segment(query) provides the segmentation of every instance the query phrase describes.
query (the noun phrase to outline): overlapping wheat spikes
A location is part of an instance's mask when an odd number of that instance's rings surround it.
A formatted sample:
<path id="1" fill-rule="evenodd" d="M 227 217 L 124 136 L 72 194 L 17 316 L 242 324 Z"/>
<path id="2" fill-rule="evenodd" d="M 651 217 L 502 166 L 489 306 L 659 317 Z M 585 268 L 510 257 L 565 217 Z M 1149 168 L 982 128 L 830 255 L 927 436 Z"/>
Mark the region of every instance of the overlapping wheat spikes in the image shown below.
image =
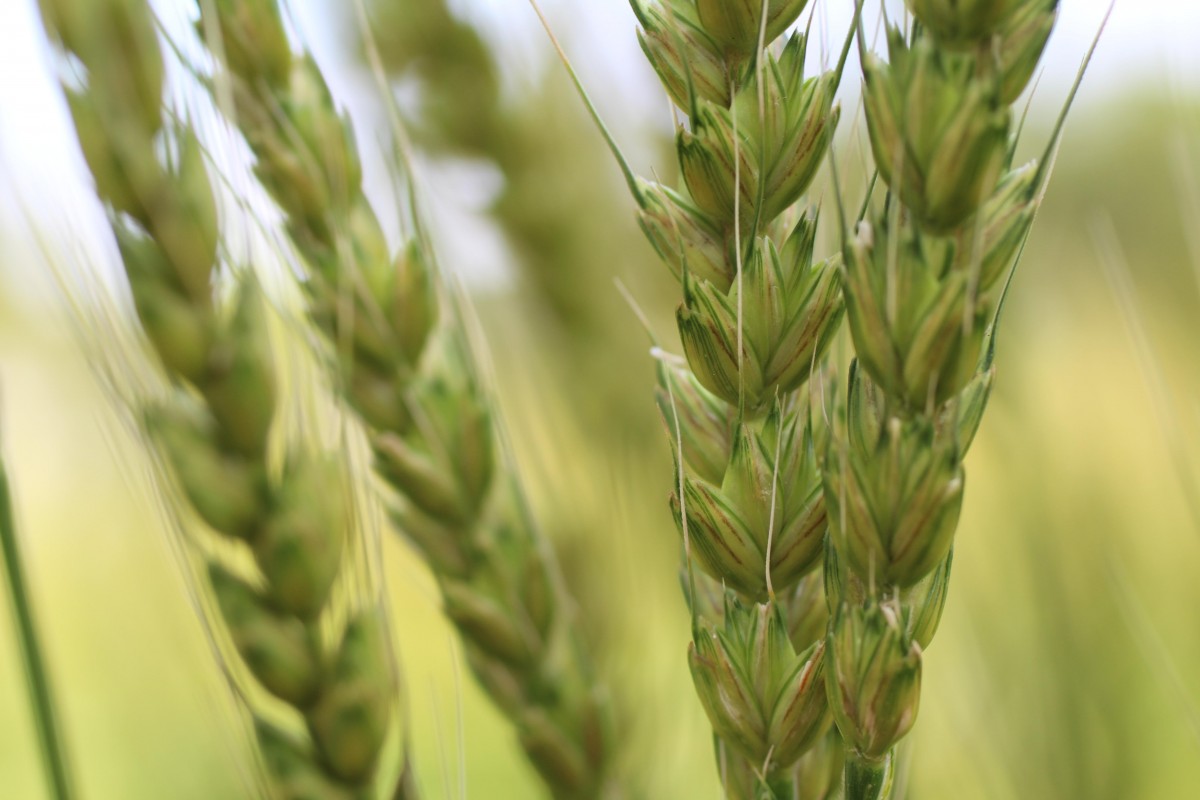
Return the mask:
<path id="1" fill-rule="evenodd" d="M 796 32 L 776 43 L 806 7 L 806 0 L 632 0 L 643 50 L 676 107 L 687 116 L 676 134 L 682 190 L 636 180 L 613 145 L 635 196 L 643 230 L 684 289 L 676 316 L 684 357 L 660 354 L 658 401 L 675 451 L 677 473 L 671 503 L 685 549 L 685 589 L 694 617 L 690 662 L 699 697 L 713 725 L 720 773 L 729 797 L 885 798 L 894 790 L 893 749 L 916 722 L 923 651 L 935 633 L 946 598 L 964 477 L 961 460 L 979 424 L 991 386 L 995 327 L 1004 292 L 1045 190 L 1050 162 L 1011 168 L 1018 130 L 1009 109 L 1033 76 L 1056 18 L 1058 0 L 981 0 L 969 3 L 908 0 L 915 19 L 906 30 L 887 24 L 888 64 L 867 51 L 859 2 L 855 13 L 868 133 L 884 197 L 872 199 L 873 179 L 859 219 L 847 221 L 838 192 L 842 253 L 814 263 L 815 213 L 789 214 L 824 159 L 838 116 L 833 100 L 846 52 L 831 73 L 804 78 L 806 36 Z M 810 377 L 833 367 L 823 357 L 844 312 L 855 352 L 845 393 L 825 393 Z M 1063 127 L 1061 116 L 1046 154 L 1053 154 Z"/>
<path id="2" fill-rule="evenodd" d="M 446 613 L 462 633 L 471 670 L 517 727 L 522 746 L 556 798 L 592 798 L 615 793 L 605 702 L 569 622 L 570 606 L 546 542 L 537 535 L 516 486 L 500 467 L 488 400 L 477 378 L 463 322 L 453 298 L 440 291 L 432 251 L 420 231 L 396 255 L 389 250 L 379 221 L 362 192 L 361 166 L 348 121 L 338 111 L 320 69 L 309 54 L 293 52 L 274 0 L 214 0 L 203 3 L 200 29 L 218 61 L 234 102 L 228 110 L 256 157 L 255 173 L 286 216 L 287 231 L 305 267 L 310 316 L 329 341 L 329 354 L 349 405 L 365 424 L 378 473 L 388 487 L 391 514 L 398 530 L 423 550 L 441 586 Z"/>
<path id="3" fill-rule="evenodd" d="M 685 554 L 681 578 L 693 620 L 688 666 L 710 723 L 723 789 L 734 800 L 829 798 L 883 800 L 894 792 L 896 747 L 918 718 L 923 661 L 946 600 L 965 478 L 963 461 L 989 398 L 999 309 L 1042 198 L 1062 120 L 1041 163 L 1012 167 L 1019 126 L 1009 108 L 1028 86 L 1057 17 L 1058 0 L 907 0 L 911 23 L 886 26 L 887 62 L 867 50 L 860 5 L 832 69 L 806 76 L 810 31 L 792 32 L 808 0 L 633 0 L 643 50 L 683 120 L 675 137 L 682 187 L 638 179 L 622 161 L 644 233 L 682 287 L 676 318 L 682 355 L 656 348 L 659 406 L 675 457 L 670 504 Z M 415 795 L 406 763 L 397 777 L 382 774 L 382 750 L 394 737 L 398 689 L 382 607 L 355 552 L 361 545 L 343 460 L 289 445 L 276 430 L 278 398 L 267 305 L 249 268 L 223 258 L 218 208 L 198 136 L 164 104 L 165 68 L 147 0 L 40 0 L 44 19 L 63 55 L 67 103 L 118 248 L 143 332 L 170 386 L 135 411 L 201 531 L 187 541 L 202 569 L 211 625 L 231 655 L 230 672 L 251 716 L 273 795 L 297 800 Z M 280 209 L 304 275 L 307 311 L 347 405 L 363 424 L 394 526 L 421 550 L 434 571 L 473 672 L 515 726 L 526 753 L 555 797 L 587 799 L 619 795 L 605 699 L 572 625 L 570 597 L 503 461 L 461 307 L 443 283 L 413 199 L 411 239 L 394 253 L 366 196 L 353 134 L 312 55 L 291 45 L 277 0 L 201 0 L 198 32 L 214 58 L 213 92 L 254 153 L 255 175 Z M 855 38 L 862 66 L 864 116 L 882 192 L 871 191 L 855 219 L 836 200 L 841 252 L 818 257 L 818 212 L 801 201 L 829 153 L 840 114 L 834 98 Z M 835 387 L 841 364 L 829 352 L 844 320 L 854 352 L 843 391 Z"/>
<path id="4" fill-rule="evenodd" d="M 276 384 L 265 303 L 251 272 L 229 263 L 237 284 L 227 308 L 217 302 L 220 234 L 217 207 L 197 136 L 185 123 L 170 123 L 164 105 L 164 66 L 152 13 L 144 0 L 46 0 L 40 6 L 50 34 L 72 61 L 78 83 L 64 86 L 79 140 L 116 240 L 142 328 L 171 385 L 161 398 L 135 410 L 163 453 L 183 497 L 212 536 L 191 538 L 216 605 L 208 622 L 241 658 L 229 668 L 252 675 L 256 685 L 244 690 L 273 797 L 318 800 L 374 796 L 382 788 L 398 797 L 411 796 L 406 768 L 398 779 L 379 775 L 380 754 L 394 722 L 398 691 L 386 626 L 374 592 L 365 587 L 353 556 L 356 543 L 344 465 L 332 454 L 290 451 L 281 459 L 273 458 Z"/>

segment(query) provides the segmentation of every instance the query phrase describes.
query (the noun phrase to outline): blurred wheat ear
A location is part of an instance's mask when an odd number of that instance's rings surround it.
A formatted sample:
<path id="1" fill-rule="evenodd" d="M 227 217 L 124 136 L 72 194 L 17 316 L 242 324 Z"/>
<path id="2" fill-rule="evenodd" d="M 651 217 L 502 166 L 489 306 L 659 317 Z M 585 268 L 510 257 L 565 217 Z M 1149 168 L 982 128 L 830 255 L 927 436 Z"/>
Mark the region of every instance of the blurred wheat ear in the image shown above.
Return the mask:
<path id="1" fill-rule="evenodd" d="M 218 0 L 202 4 L 201 32 L 217 59 L 233 105 L 225 110 L 240 128 L 256 159 L 255 174 L 286 216 L 288 233 L 305 268 L 310 318 L 326 337 L 329 359 L 348 405 L 364 424 L 396 528 L 423 551 L 441 586 L 446 613 L 463 636 L 467 658 L 476 677 L 516 727 L 524 750 L 556 798 L 594 798 L 618 792 L 612 770 L 612 752 L 605 698 L 586 653 L 572 630 L 569 599 L 548 544 L 537 534 L 515 482 L 501 469 L 490 401 L 481 384 L 457 298 L 442 287 L 430 244 L 416 223 L 417 235 L 397 253 L 390 252 L 378 219 L 362 191 L 361 165 L 348 120 L 339 113 L 321 70 L 309 53 L 292 51 L 276 3 Z"/>
<path id="2" fill-rule="evenodd" d="M 181 123 L 170 124 L 164 104 L 164 66 L 152 13 L 144 0 L 45 0 L 40 7 L 52 39 L 82 68 L 81 85 L 64 87 L 83 153 L 116 240 L 141 327 L 170 384 L 160 396 L 132 410 L 159 451 L 198 531 L 186 538 L 211 602 L 204 606 L 254 724 L 269 795 L 286 798 L 349 798 L 373 794 L 386 779 L 388 794 L 408 795 L 407 769 L 397 779 L 379 775 L 380 753 L 392 730 L 399 697 L 389 637 L 377 596 L 353 555 L 361 537 L 350 508 L 345 466 L 336 455 L 291 448 L 282 459 L 273 458 L 277 407 L 275 364 L 265 300 L 251 271 L 231 264 L 236 285 L 227 308 L 217 302 L 220 235 L 216 202 L 195 131 Z"/>

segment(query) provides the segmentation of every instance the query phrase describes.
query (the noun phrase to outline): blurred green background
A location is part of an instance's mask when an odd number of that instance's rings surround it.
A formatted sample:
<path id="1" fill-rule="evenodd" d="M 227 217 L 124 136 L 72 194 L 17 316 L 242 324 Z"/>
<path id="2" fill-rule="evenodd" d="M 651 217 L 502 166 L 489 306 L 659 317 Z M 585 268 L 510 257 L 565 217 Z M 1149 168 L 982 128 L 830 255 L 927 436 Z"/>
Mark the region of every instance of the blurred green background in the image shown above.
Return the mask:
<path id="1" fill-rule="evenodd" d="M 999 346 L 999 382 L 967 466 L 969 477 L 949 602 L 936 643 L 927 653 L 923 707 L 905 752 L 909 798 L 1200 798 L 1200 533 L 1185 498 L 1200 491 L 1200 472 L 1176 469 L 1172 450 L 1200 464 L 1200 206 L 1200 84 L 1170 61 L 1152 62 L 1115 81 L 1137 49 L 1126 40 L 1160 30 L 1127 8 L 1105 45 L 1068 130 L 1053 183 L 1010 298 Z M 676 577 L 679 544 L 665 504 L 670 482 L 668 442 L 654 411 L 648 339 L 613 283 L 626 284 L 663 342 L 671 342 L 676 288 L 638 232 L 619 175 L 555 64 L 524 3 L 371 0 L 383 60 L 422 150 L 421 174 L 446 262 L 470 291 L 489 345 L 494 380 L 518 467 L 580 603 L 578 615 L 613 690 L 625 770 L 650 798 L 718 798 L 707 727 L 686 670 L 687 620 Z M 239 722 L 189 602 L 137 445 L 124 434 L 92 374 L 31 222 L 44 214 L 79 221 L 45 199 L 64 190 L 21 182 L 21 110 L 0 103 L 0 418 L 27 558 L 75 769 L 87 799 L 252 797 Z M 409 735 L 427 798 L 458 798 L 462 771 L 468 797 L 502 800 L 542 796 L 504 723 L 466 674 L 438 608 L 434 583 L 413 553 L 393 536 L 386 545 L 388 582 L 411 714 Z M 669 116 L 636 49 L 632 13 L 614 2 L 552 5 L 553 18 L 590 88 L 640 172 L 670 176 Z M 330 66 L 368 144 L 381 117 L 350 8 L 314 0 L 296 4 L 296 25 Z M 8 609 L 0 619 L 0 798 L 41 798 L 44 791 Z M 1058 34 L 1026 135 L 1029 154 L 1039 153 L 1095 14 L 1079 14 Z M 1149 382 L 1101 262 L 1110 220 L 1164 387 Z M 11 99 L 14 80 L 50 81 L 37 44 L 24 49 L 26 74 L 1 78 Z M 79 158 L 62 134 L 45 140 L 42 164 Z M 845 135 L 838 149 L 850 163 L 861 143 Z"/>

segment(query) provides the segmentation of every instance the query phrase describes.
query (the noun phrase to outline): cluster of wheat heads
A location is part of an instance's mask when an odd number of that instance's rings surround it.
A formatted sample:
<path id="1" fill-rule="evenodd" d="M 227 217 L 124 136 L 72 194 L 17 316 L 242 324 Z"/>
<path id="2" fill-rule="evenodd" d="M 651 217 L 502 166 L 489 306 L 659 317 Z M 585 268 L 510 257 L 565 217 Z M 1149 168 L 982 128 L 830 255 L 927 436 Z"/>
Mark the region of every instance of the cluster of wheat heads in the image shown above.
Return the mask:
<path id="1" fill-rule="evenodd" d="M 202 4 L 200 31 L 217 59 L 232 102 L 228 111 L 256 158 L 255 173 L 285 215 L 288 235 L 305 267 L 309 317 L 329 342 L 328 354 L 348 405 L 364 424 L 396 529 L 421 549 L 439 581 L 447 615 L 461 632 L 471 670 L 515 725 L 523 748 L 556 798 L 594 798 L 615 792 L 605 701 L 587 656 L 571 629 L 569 601 L 547 544 L 534 528 L 515 483 L 500 469 L 489 403 L 479 382 L 460 312 L 451 294 L 441 289 L 429 243 L 420 230 L 398 253 L 390 252 L 379 221 L 363 193 L 361 166 L 348 120 L 339 113 L 320 70 L 310 54 L 293 51 L 274 0 L 215 0 Z"/>
<path id="2" fill-rule="evenodd" d="M 216 201 L 196 134 L 186 123 L 170 122 L 164 100 L 164 65 L 153 15 L 145 0 L 46 0 L 40 5 L 49 33 L 73 63 L 73 80 L 65 89 L 80 144 L 116 240 L 141 327 L 171 386 L 160 397 L 134 410 L 161 451 L 172 477 L 203 529 L 187 541 L 203 566 L 203 584 L 213 601 L 208 622 L 232 648 L 230 667 L 251 715 L 271 797 L 324 799 L 374 796 L 380 789 L 400 797 L 411 794 L 405 766 L 399 777 L 380 774 L 381 752 L 394 726 L 399 699 L 388 631 L 376 594 L 354 554 L 361 538 L 349 507 L 345 465 L 337 455 L 292 448 L 275 458 L 276 384 L 266 305 L 250 270 L 228 263 L 235 284 L 229 304 L 219 303 L 220 228 Z"/>
<path id="3" fill-rule="evenodd" d="M 992 378 L 990 341 L 1004 285 L 1031 225 L 1049 170 L 1032 165 L 1011 169 L 1017 131 L 1009 106 L 1026 89 L 1056 19 L 1058 0 L 908 1 L 911 25 L 887 25 L 888 62 L 867 51 L 859 4 L 856 22 L 866 117 L 876 168 L 886 190 L 865 203 L 859 219 L 847 221 L 839 205 L 842 253 L 814 260 L 815 212 L 795 208 L 826 155 L 838 117 L 833 101 L 846 51 L 831 72 L 805 77 L 806 33 L 788 33 L 807 0 L 633 0 L 642 48 L 676 107 L 686 116 L 675 139 L 683 188 L 630 179 L 644 232 L 683 288 L 676 317 L 684 357 L 660 356 L 658 400 L 675 451 L 677 471 L 671 505 L 686 551 L 685 591 L 694 617 L 689 660 L 698 695 L 712 723 L 720 773 L 729 797 L 882 798 L 892 794 L 894 749 L 917 719 L 922 658 L 945 604 L 963 482 L 962 460 L 986 405 Z M 844 315 L 855 355 L 844 395 L 826 396 L 813 377 L 837 368 L 825 354 Z"/>
<path id="4" fill-rule="evenodd" d="M 963 481 L 962 459 L 983 413 L 992 381 L 991 344 L 1004 284 L 1031 226 L 1048 173 L 1045 164 L 1013 169 L 1013 103 L 1033 73 L 1056 17 L 1057 0 L 909 1 L 913 24 L 887 28 L 887 63 L 867 51 L 858 16 L 832 69 L 806 77 L 809 36 L 791 31 L 807 0 L 634 0 L 644 50 L 685 121 L 676 138 L 682 188 L 630 178 L 643 230 L 683 288 L 677 319 L 683 356 L 660 355 L 657 400 L 673 445 L 676 471 L 671 503 L 685 551 L 684 587 L 693 619 L 689 663 L 699 698 L 710 719 L 723 787 L 732 798 L 884 798 L 892 793 L 894 748 L 916 721 L 922 660 L 945 603 Z M 275 795 L 317 799 L 412 793 L 408 779 L 380 775 L 380 753 L 395 724 L 397 685 L 376 593 L 342 591 L 360 582 L 344 465 L 335 456 L 277 447 L 276 387 L 265 303 L 248 269 L 223 258 L 216 201 L 196 133 L 168 113 L 159 40 L 146 0 L 41 0 L 43 17 L 74 71 L 65 88 L 81 146 L 116 240 L 142 329 L 171 386 L 138 413 L 205 534 L 189 539 L 204 567 L 215 622 L 254 684 L 244 692 Z M 276 0 L 203 0 L 198 30 L 213 54 L 218 92 L 255 157 L 255 174 L 284 214 L 288 236 L 304 268 L 307 309 L 349 408 L 363 423 L 396 529 L 419 547 L 433 568 L 475 675 L 514 723 L 527 754 L 556 798 L 594 798 L 617 792 L 603 696 L 571 627 L 569 597 L 497 453 L 495 428 L 458 306 L 439 279 L 429 242 L 421 229 L 395 254 L 367 198 L 352 133 L 312 55 L 292 48 Z M 886 188 L 849 221 L 838 206 L 842 253 L 816 258 L 818 215 L 801 200 L 829 152 L 840 114 L 834 98 L 855 37 L 863 64 L 865 113 L 876 168 Z M 839 367 L 828 351 L 844 320 L 855 355 L 844 394 L 825 390 Z"/>

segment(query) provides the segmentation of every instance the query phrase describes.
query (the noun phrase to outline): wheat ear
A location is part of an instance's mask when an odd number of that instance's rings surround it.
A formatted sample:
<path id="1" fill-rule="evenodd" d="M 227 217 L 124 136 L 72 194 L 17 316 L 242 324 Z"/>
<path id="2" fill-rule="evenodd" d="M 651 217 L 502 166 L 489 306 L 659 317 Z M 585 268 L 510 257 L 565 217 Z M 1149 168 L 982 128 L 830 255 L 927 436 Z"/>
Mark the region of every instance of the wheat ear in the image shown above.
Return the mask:
<path id="1" fill-rule="evenodd" d="M 698 695 L 712 723 L 725 793 L 731 798 L 824 797 L 841 761 L 823 688 L 826 663 L 820 565 L 826 522 L 818 460 L 826 434 L 822 416 L 812 410 L 805 384 L 821 364 L 842 317 L 836 257 L 814 260 L 817 212 L 796 207 L 825 157 L 840 115 L 834 100 L 850 39 L 832 70 L 806 78 L 807 32 L 784 35 L 804 9 L 807 0 L 633 0 L 642 48 L 675 105 L 687 115 L 675 138 L 683 190 L 638 180 L 634 184 L 640 224 L 660 256 L 681 282 L 683 301 L 676 314 L 686 364 L 660 363 L 658 401 L 672 441 L 677 473 L 671 504 L 685 544 L 685 588 L 694 619 L 689 661 Z"/>
<path id="2" fill-rule="evenodd" d="M 205 553 L 207 581 L 217 608 L 210 625 L 223 630 L 259 687 L 304 721 L 307 736 L 299 740 L 252 705 L 258 742 L 274 797 L 327 800 L 370 796 L 376 791 L 378 758 L 391 724 L 397 696 L 385 624 L 378 607 L 368 601 L 346 609 L 335 603 L 335 583 L 357 581 L 348 541 L 352 534 L 341 465 L 331 456 L 291 454 L 280 468 L 267 455 L 276 405 L 276 389 L 263 300 L 252 279 L 241 280 L 231 309 L 219 309 L 214 300 L 219 239 L 216 203 L 194 131 L 164 123 L 164 67 L 151 10 L 143 0 L 44 0 L 41 11 L 53 38 L 83 69 L 81 88 L 65 88 L 79 139 L 116 239 L 142 328 L 172 385 L 164 399 L 143 409 L 146 424 L 195 514 L 224 545 Z M 218 551 L 237 550 L 238 557 L 219 558 Z M 154 157 L 160 145 L 174 158 Z"/>
<path id="3" fill-rule="evenodd" d="M 538 537 L 512 484 L 499 472 L 488 402 L 476 377 L 461 319 L 449 301 L 441 304 L 449 319 L 429 347 L 439 303 L 432 252 L 420 236 L 393 256 L 361 187 L 360 165 L 348 121 L 338 112 L 319 68 L 310 55 L 292 52 L 275 3 L 268 0 L 215 0 L 204 5 L 203 32 L 220 32 L 220 45 L 209 35 L 232 91 L 236 120 L 257 159 L 256 174 L 287 217 L 288 232 L 308 270 L 306 286 L 312 319 L 328 338 L 347 401 L 365 424 L 379 474 L 391 490 L 391 512 L 397 528 L 423 550 L 441 586 L 446 612 L 463 636 L 468 660 L 476 676 L 517 728 L 523 748 L 557 798 L 593 798 L 611 791 L 611 753 L 604 706 L 587 659 L 569 631 L 566 601 L 546 542 Z"/>
<path id="4" fill-rule="evenodd" d="M 953 543 L 964 487 L 962 460 L 979 423 L 992 384 L 992 337 L 1003 288 L 1030 228 L 1048 172 L 1032 165 L 1012 170 L 1015 131 L 1010 106 L 1029 82 L 1056 18 L 1058 0 L 980 0 L 962 3 L 908 0 L 917 21 L 909 32 L 887 25 L 888 63 L 867 51 L 860 31 L 866 119 L 876 166 L 887 188 L 886 198 L 845 234 L 842 286 L 856 357 L 828 451 L 824 480 L 830 527 L 825 583 L 832 615 L 827 640 L 829 702 L 848 751 L 844 783 L 847 800 L 889 797 L 893 788 L 893 748 L 915 723 L 919 702 L 923 651 L 933 636 L 945 601 Z"/>

